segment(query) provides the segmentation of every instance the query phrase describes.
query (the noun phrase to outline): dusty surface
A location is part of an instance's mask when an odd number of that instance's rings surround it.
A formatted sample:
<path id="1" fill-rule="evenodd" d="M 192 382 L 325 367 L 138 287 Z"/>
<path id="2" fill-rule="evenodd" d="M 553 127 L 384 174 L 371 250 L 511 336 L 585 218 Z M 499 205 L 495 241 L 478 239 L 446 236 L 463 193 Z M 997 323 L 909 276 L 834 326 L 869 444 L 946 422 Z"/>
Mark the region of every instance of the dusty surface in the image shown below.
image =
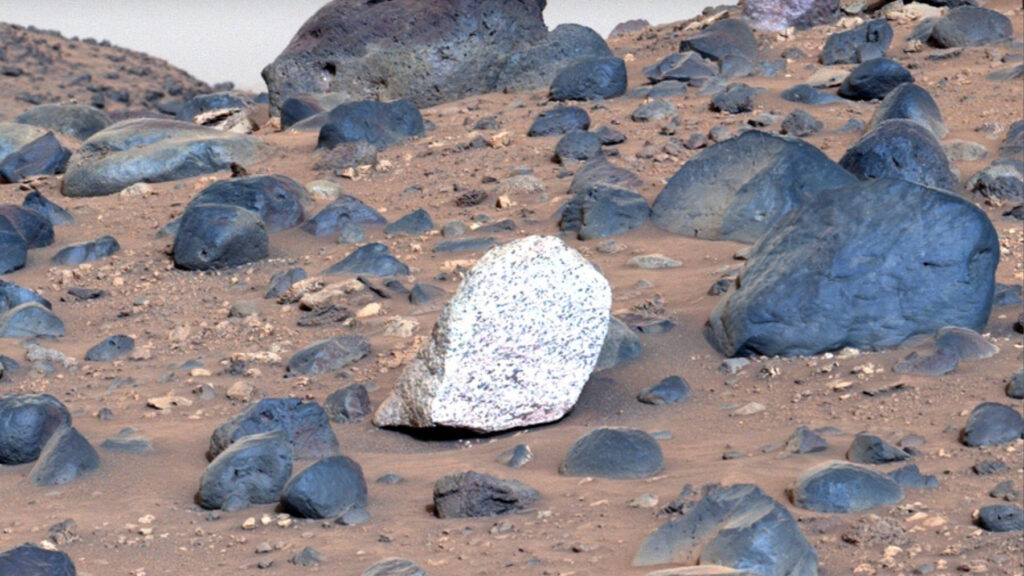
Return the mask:
<path id="1" fill-rule="evenodd" d="M 268 573 L 355 575 L 382 558 L 398 556 L 417 561 L 429 574 L 642 575 L 653 569 L 632 568 L 631 559 L 643 539 L 666 519 L 655 511 L 675 498 L 685 485 L 751 482 L 788 506 L 785 491 L 802 471 L 825 460 L 842 459 L 855 433 L 866 430 L 893 442 L 913 433 L 925 439 L 915 462 L 924 473 L 938 475 L 939 488 L 908 491 L 903 503 L 862 514 L 828 515 L 790 508 L 820 556 L 820 574 L 906 574 L 929 563 L 937 573 L 1022 574 L 1022 535 L 985 533 L 972 524 L 972 511 L 998 502 L 987 494 L 1000 481 L 1024 482 L 1024 442 L 984 449 L 963 447 L 957 437 L 970 409 L 982 401 L 1014 402 L 1004 395 L 1005 380 L 1022 365 L 1022 337 L 1011 329 L 1020 309 L 995 308 L 987 332 L 1001 351 L 991 359 L 965 363 L 944 378 L 898 375 L 890 369 L 908 350 L 788 359 L 758 359 L 734 377 L 717 371 L 722 360 L 700 333 L 718 298 L 706 291 L 723 272 L 743 265 L 732 257 L 744 245 L 676 237 L 648 225 L 614 239 L 624 249 L 611 255 L 597 250 L 601 241 L 567 241 L 598 265 L 613 287 L 615 313 L 639 310 L 668 315 L 678 326 L 666 335 L 643 336 L 643 357 L 593 377 L 572 414 L 552 425 L 484 438 L 429 440 L 375 428 L 368 422 L 334 426 L 344 454 L 360 462 L 369 484 L 370 523 L 351 527 L 298 519 L 279 527 L 272 505 L 231 513 L 209 513 L 193 503 L 212 430 L 245 407 L 224 394 L 238 380 L 252 383 L 258 397 L 294 396 L 322 401 L 331 392 L 352 382 L 370 381 L 373 406 L 381 402 L 438 313 L 419 313 L 400 299 L 383 300 L 380 314 L 346 326 L 298 327 L 300 309 L 261 298 L 271 274 L 298 265 L 315 275 L 348 254 L 353 248 L 295 230 L 271 235 L 271 258 L 251 266 L 205 275 L 174 270 L 168 255 L 170 240 L 154 236 L 212 177 L 154 185 L 152 196 L 67 199 L 58 195 L 58 178 L 39 179 L 34 185 L 76 216 L 75 224 L 57 229 L 57 244 L 30 252 L 28 267 L 3 278 L 46 295 L 67 326 L 67 337 L 43 344 L 79 361 L 48 375 L 25 371 L 0 384 L 0 392 L 49 392 L 67 404 L 77 427 L 95 446 L 128 426 L 152 438 L 156 450 L 142 456 L 101 451 L 102 468 L 67 486 L 40 489 L 27 480 L 31 466 L 0 467 L 0 549 L 46 539 L 49 527 L 70 517 L 77 523 L 77 537 L 62 545 L 84 576 L 248 573 L 271 561 Z M 381 168 L 339 183 L 392 220 L 424 206 L 438 225 L 483 214 L 495 221 L 512 217 L 519 228 L 505 237 L 557 233 L 555 214 L 571 181 L 550 159 L 556 138 L 527 139 L 530 119 L 551 105 L 538 93 L 475 97 L 422 111 L 437 129 L 381 154 Z M 985 79 L 1006 48 L 970 48 L 954 59 L 928 61 L 932 49 L 903 53 L 913 23 L 893 23 L 897 35 L 888 54 L 907 66 L 937 100 L 953 139 L 977 141 L 994 157 L 1008 125 L 1021 118 L 1022 83 Z M 599 424 L 666 432 L 664 473 L 649 480 L 582 480 L 558 475 L 560 460 L 575 440 Z M 540 490 L 542 500 L 530 513 L 491 519 L 435 519 L 428 510 L 433 483 L 439 476 L 468 469 L 520 480 Z M 766 89 L 754 113 L 730 116 L 708 112 L 708 96 L 673 96 L 683 122 L 679 138 L 723 124 L 737 128 L 759 112 L 787 113 L 798 106 L 778 99 L 778 92 L 809 77 L 830 27 L 800 33 L 793 39 L 763 35 L 762 58 L 773 58 L 792 45 L 810 57 L 789 62 L 787 77 L 743 80 Z M 637 158 L 646 143 L 660 150 L 670 137 L 659 134 L 660 124 L 638 124 L 628 119 L 639 100 L 621 98 L 598 105 L 586 104 L 594 125 L 611 124 L 629 137 L 612 161 L 635 170 L 647 183 L 642 192 L 652 202 L 666 180 L 696 151 Z M 373 352 L 340 377 L 284 378 L 284 364 L 250 362 L 248 374 L 229 374 L 231 356 L 272 351 L 286 362 L 291 353 L 316 340 L 353 331 L 370 338 Z M 458 280 L 436 281 L 434 276 L 480 254 L 432 255 L 440 236 L 386 238 L 380 229 L 367 229 L 367 241 L 381 241 L 413 269 L 413 277 L 454 291 Z M 284 174 L 305 182 L 332 175 L 313 171 L 316 134 L 280 134 L 267 127 L 256 133 L 280 151 L 250 172 Z M 876 103 L 840 103 L 806 110 L 825 123 L 825 131 L 807 139 L 836 161 L 859 134 L 834 132 L 852 116 L 868 122 Z M 667 26 L 611 42 L 617 53 L 628 56 L 631 87 L 642 83 L 641 69 L 676 49 L 680 33 Z M 1000 234 L 1003 247 L 997 282 L 1022 284 L 1022 224 L 1000 216 L 1008 208 L 982 204 Z M 60 247 L 110 233 L 124 248 L 113 258 L 72 268 L 50 268 L 48 260 Z M 114 333 L 131 334 L 149 358 L 96 364 L 81 361 L 87 348 Z M 692 384 L 690 400 L 675 406 L 654 407 L 636 402 L 637 392 L 675 373 Z M 838 427 L 827 452 L 795 456 L 781 448 L 797 425 Z M 512 207 L 496 209 L 497 185 L 516 167 L 531 167 L 547 188 L 543 194 L 511 194 Z M 497 116 L 511 144 L 502 148 L 455 150 L 472 139 L 468 126 L 483 116 Z M 625 264 L 634 255 L 656 252 L 681 260 L 682 268 L 640 271 Z M 500 453 L 523 441 L 531 446 L 536 460 L 516 471 L 495 461 Z M 410 339 L 384 335 L 385 323 L 397 316 L 414 318 L 420 325 Z M 327 557 L 320 567 L 296 567 L 287 560 L 308 545 Z M 1022 13 L 1019 2 L 999 0 L 987 4 L 1013 19 L 1016 39 L 1021 37 Z M 471 188 L 488 191 L 488 201 L 469 210 L 455 207 L 454 197 Z M 976 461 L 1001 459 L 1009 470 L 984 478 L 970 471 Z M 147 398 L 185 396 L 192 404 L 160 411 L 147 406 Z M 66 294 L 70 287 L 106 289 L 110 295 L 83 303 Z M 255 302 L 258 317 L 228 318 L 230 305 Z M 0 201 L 20 203 L 25 186 L 0 185 Z M 0 352 L 23 362 L 26 351 L 13 340 L 0 340 Z M 657 508 L 632 507 L 628 502 L 647 493 L 658 498 Z M 990 161 L 954 164 L 964 180 Z M 749 417 L 731 413 L 751 401 L 767 408 Z M 374 480 L 391 472 L 406 479 L 399 485 L 380 485 Z M 376 300 L 364 293 L 351 297 L 352 310 Z M 204 401 L 193 391 L 207 383 L 217 398 Z M 105 407 L 114 413 L 109 421 L 95 417 Z M 187 362 L 200 362 L 203 369 L 180 368 Z M 723 460 L 730 449 L 741 457 Z"/>

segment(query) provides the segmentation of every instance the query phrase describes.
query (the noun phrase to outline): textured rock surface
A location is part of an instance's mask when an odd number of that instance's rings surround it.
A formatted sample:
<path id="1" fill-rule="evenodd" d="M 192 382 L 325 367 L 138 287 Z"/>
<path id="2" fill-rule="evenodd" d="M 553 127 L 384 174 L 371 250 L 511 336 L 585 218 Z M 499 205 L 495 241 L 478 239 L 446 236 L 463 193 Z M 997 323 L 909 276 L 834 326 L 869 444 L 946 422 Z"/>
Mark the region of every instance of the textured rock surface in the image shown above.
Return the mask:
<path id="1" fill-rule="evenodd" d="M 882 99 L 890 92 L 901 84 L 914 82 L 913 77 L 909 71 L 898 63 L 887 58 L 881 57 L 869 60 L 861 64 L 846 77 L 837 92 L 839 96 L 852 100 L 869 100 Z"/>
<path id="2" fill-rule="evenodd" d="M 1012 22 L 1008 17 L 996 11 L 974 6 L 961 6 L 952 9 L 935 23 L 930 37 L 929 42 L 941 48 L 994 44 L 1011 39 L 1013 34 Z"/>
<path id="3" fill-rule="evenodd" d="M 627 87 L 626 65 L 622 59 L 611 57 L 589 58 L 574 62 L 558 73 L 551 85 L 550 94 L 552 99 L 557 101 L 574 100 L 593 100 L 613 98 L 625 94 Z"/>
<path id="4" fill-rule="evenodd" d="M 661 472 L 663 464 L 663 455 L 660 447 L 655 439 L 642 430 L 619 428 L 599 428 L 589 433 L 575 442 L 567 454 L 560 468 L 561 473 L 568 476 L 586 476 L 624 479 L 649 477 Z"/>
<path id="5" fill-rule="evenodd" d="M 746 0 L 743 4 L 743 17 L 754 29 L 779 32 L 791 27 L 800 30 L 835 22 L 839 18 L 840 0 Z"/>
<path id="6" fill-rule="evenodd" d="M 100 459 L 95 449 L 75 428 L 66 425 L 57 429 L 47 442 L 39 456 L 38 460 L 29 475 L 30 481 L 39 486 L 56 486 L 70 483 L 83 474 L 96 469 L 100 466 Z"/>
<path id="7" fill-rule="evenodd" d="M 948 134 L 948 130 L 943 121 L 941 113 L 934 99 L 925 89 L 914 83 L 905 83 L 899 85 L 885 96 L 875 111 L 868 126 L 869 131 L 887 120 L 900 119 L 912 120 L 927 128 L 938 138 L 943 138 Z"/>
<path id="8" fill-rule="evenodd" d="M 863 466 L 839 462 L 828 462 L 807 470 L 797 480 L 790 492 L 791 499 L 796 506 L 810 510 L 833 513 L 852 513 L 864 511 L 883 505 L 897 503 L 903 499 L 903 492 L 899 485 L 889 477 Z"/>
<path id="9" fill-rule="evenodd" d="M 304 518 L 332 518 L 353 507 L 360 508 L 365 507 L 367 499 L 367 489 L 362 470 L 358 463 L 344 456 L 333 456 L 319 461 L 294 476 L 283 488 L 281 499 L 283 505 L 292 514 Z"/>
<path id="10" fill-rule="evenodd" d="M 887 21 L 882 19 L 867 22 L 851 30 L 833 34 L 827 39 L 821 54 L 821 62 L 826 65 L 859 63 L 884 56 L 893 38 L 893 30 Z"/>
<path id="11" fill-rule="evenodd" d="M 106 113 L 91 106 L 80 104 L 44 104 L 30 109 L 17 116 L 17 122 L 36 126 L 67 135 L 82 141 L 87 139 L 97 132 L 109 126 L 112 122 L 110 118 Z"/>
<path id="12" fill-rule="evenodd" d="M 71 417 L 69 411 L 60 401 L 48 394 L 5 394 L 0 397 L 0 464 L 7 465 L 21 464 L 35 461 L 54 432 L 64 426 L 71 426 Z"/>
<path id="13" fill-rule="evenodd" d="M 19 269 L 25 266 L 27 259 L 28 249 L 28 245 L 24 238 L 8 218 L 0 216 L 0 274 L 5 274 Z"/>
<path id="14" fill-rule="evenodd" d="M 607 331 L 611 294 L 606 280 L 583 257 L 556 238 L 531 236 L 491 250 L 471 270 L 439 318 L 428 341 L 396 383 L 393 391 L 377 410 L 373 422 L 380 426 L 451 427 L 490 432 L 553 421 L 562 417 L 574 405 L 597 360 Z"/>
<path id="15" fill-rule="evenodd" d="M 539 493 L 534 489 L 517 481 L 497 478 L 490 475 L 469 471 L 440 478 L 434 485 L 433 497 L 435 514 L 440 518 L 488 517 L 521 510 L 539 499 Z"/>
<path id="16" fill-rule="evenodd" d="M 406 100 L 398 100 L 393 102 L 360 101 L 341 104 L 330 111 L 327 116 L 318 136 L 317 148 L 334 148 L 340 144 L 364 141 L 380 149 L 394 145 L 408 138 L 424 134 L 424 124 L 421 114 L 412 103 Z"/>
<path id="17" fill-rule="evenodd" d="M 40 336 L 53 338 L 64 336 L 65 328 L 63 321 L 50 310 L 42 305 L 35 302 L 27 302 L 0 314 L 0 338 L 18 338 L 22 339 Z"/>
<path id="18" fill-rule="evenodd" d="M 370 350 L 370 345 L 364 337 L 357 334 L 339 336 L 314 343 L 296 352 L 289 361 L 288 367 L 289 371 L 296 374 L 309 375 L 325 374 L 337 371 L 367 355 Z"/>
<path id="19" fill-rule="evenodd" d="M 875 180 L 821 192 L 806 204 L 784 216 L 754 248 L 738 281 L 739 289 L 729 294 L 711 314 L 711 340 L 727 355 L 811 355 L 848 346 L 871 349 L 895 345 L 915 334 L 928 333 L 948 324 L 980 330 L 989 319 L 999 248 L 994 228 L 984 213 L 956 196 L 901 181 Z M 927 228 L 919 225 L 922 220 L 931 223 Z"/>
<path id="20" fill-rule="evenodd" d="M 63 173 L 71 153 L 57 139 L 52 133 L 48 133 L 31 142 L 14 152 L 0 159 L 0 183 L 14 183 L 31 176 L 40 175 L 50 175 Z"/>
<path id="21" fill-rule="evenodd" d="M 884 178 L 898 179 L 934 188 L 951 191 L 957 189 L 957 180 L 950 168 L 949 161 L 941 144 L 927 128 L 911 120 L 885 120 L 860 138 L 840 159 L 839 165 L 861 180 Z"/>
<path id="22" fill-rule="evenodd" d="M 290 228 L 301 223 L 304 216 L 302 204 L 307 194 L 303 186 L 291 178 L 281 175 L 269 175 L 234 178 L 218 181 L 205 188 L 189 202 L 189 206 L 201 204 L 223 204 L 241 207 L 258 214 L 265 224 L 270 233 Z"/>
<path id="23" fill-rule="evenodd" d="M 175 266 L 187 270 L 205 270 L 234 267 L 257 261 L 268 256 L 269 240 L 265 223 L 257 213 L 242 207 L 224 204 L 194 204 L 185 211 L 173 245 L 173 255 Z"/>
<path id="24" fill-rule="evenodd" d="M 211 457 L 216 457 L 230 446 L 248 436 L 279 430 L 285 433 L 284 438 L 291 446 L 289 454 L 293 454 L 296 459 L 317 459 L 333 456 L 338 453 L 339 445 L 324 409 L 315 402 L 302 402 L 296 398 L 266 398 L 247 408 L 216 429 L 210 438 L 209 451 Z"/>
<path id="25" fill-rule="evenodd" d="M 117 240 L 111 236 L 107 235 L 90 241 L 68 245 L 56 253 L 51 259 L 51 263 L 58 265 L 73 266 L 86 262 L 90 262 L 111 256 L 120 250 L 120 246 Z"/>
<path id="26" fill-rule="evenodd" d="M 287 433 L 279 430 L 246 436 L 228 447 L 215 458 L 204 471 L 200 480 L 199 504 L 208 509 L 238 510 L 253 504 L 270 504 L 278 501 L 282 490 L 292 471 L 292 452 Z"/>

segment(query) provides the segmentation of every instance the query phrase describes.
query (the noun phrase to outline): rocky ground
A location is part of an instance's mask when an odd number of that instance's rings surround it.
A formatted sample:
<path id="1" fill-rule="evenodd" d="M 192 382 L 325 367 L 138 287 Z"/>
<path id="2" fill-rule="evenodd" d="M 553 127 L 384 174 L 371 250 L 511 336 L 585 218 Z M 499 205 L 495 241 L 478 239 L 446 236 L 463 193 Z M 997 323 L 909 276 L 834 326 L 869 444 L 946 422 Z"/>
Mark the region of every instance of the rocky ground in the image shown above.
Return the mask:
<path id="1" fill-rule="evenodd" d="M 0 338 L 0 353 L 23 367 L 2 372 L 0 393 L 49 393 L 68 406 L 75 428 L 100 452 L 100 467 L 67 484 L 42 488 L 29 480 L 33 465 L 0 466 L 0 551 L 28 542 L 65 551 L 82 575 L 228 574 L 262 569 L 279 574 L 357 574 L 387 557 L 409 558 L 430 574 L 644 575 L 663 567 L 633 567 L 633 559 L 645 538 L 672 517 L 665 509 L 691 485 L 696 501 L 704 485 L 752 483 L 787 509 L 818 556 L 819 574 L 1024 574 L 1022 533 L 981 530 L 973 517 L 979 508 L 997 504 L 1022 505 L 1024 441 L 969 448 L 959 439 L 972 408 L 986 401 L 1022 407 L 1004 391 L 1022 362 L 1021 303 L 993 308 L 983 336 L 999 350 L 987 359 L 964 361 L 942 377 L 893 371 L 912 350 L 928 353 L 930 340 L 875 352 L 848 350 L 803 357 L 752 357 L 747 365 L 726 364 L 702 333 L 721 297 L 708 291 L 723 275 L 744 266 L 735 256 L 749 245 L 672 235 L 648 223 L 613 238 L 562 238 L 598 267 L 611 286 L 615 316 L 672 323 L 665 333 L 640 333 L 641 357 L 592 375 L 573 411 L 556 423 L 485 436 L 415 434 L 375 427 L 369 420 L 332 425 L 342 453 L 360 464 L 368 486 L 367 521 L 353 525 L 295 518 L 268 504 L 231 512 L 201 508 L 196 497 L 213 431 L 260 398 L 293 397 L 323 403 L 334 390 L 364 382 L 373 408 L 381 405 L 439 317 L 439 304 L 415 306 L 395 291 L 359 289 L 338 298 L 354 316 L 340 322 L 311 317 L 299 303 L 263 298 L 273 275 L 298 266 L 314 276 L 345 258 L 355 246 L 293 228 L 270 234 L 269 257 L 240 267 L 209 272 L 182 271 L 171 258 L 173 238 L 160 234 L 197 192 L 231 174 L 219 172 L 92 198 L 61 196 L 62 176 L 43 176 L 0 186 L 1 202 L 18 204 L 33 189 L 69 211 L 75 221 L 56 229 L 56 243 L 29 251 L 27 266 L 1 278 L 47 297 L 67 334 L 28 345 L 16 338 Z M 375 166 L 318 171 L 317 132 L 280 131 L 263 103 L 253 117 L 269 151 L 244 167 L 251 174 L 282 174 L 304 184 L 327 179 L 392 221 L 423 207 L 436 227 L 423 235 L 391 235 L 367 226 L 363 243 L 380 242 L 411 269 L 403 284 L 430 283 L 454 294 L 462 275 L 484 252 L 436 253 L 443 225 L 456 220 L 471 227 L 512 219 L 512 229 L 489 233 L 499 240 L 559 233 L 557 212 L 580 165 L 552 161 L 557 137 L 526 137 L 537 115 L 556 106 L 544 91 L 474 96 L 420 110 L 429 128 L 424 136 L 381 150 Z M 645 99 L 627 95 L 583 106 L 593 127 L 608 126 L 624 134 L 625 142 L 603 148 L 611 161 L 640 175 L 639 194 L 651 203 L 680 166 L 701 152 L 691 135 L 734 134 L 753 123 L 772 133 L 792 110 L 803 109 L 824 125 L 804 139 L 837 162 L 863 133 L 840 130 L 852 119 L 869 122 L 878 102 L 842 100 L 813 108 L 783 100 L 781 92 L 814 76 L 825 39 L 845 27 L 843 23 L 794 33 L 757 33 L 761 60 L 785 59 L 785 73 L 737 79 L 759 89 L 752 110 L 736 114 L 710 111 L 711 96 L 694 91 L 668 96 L 679 118 L 640 122 L 630 118 Z M 988 74 L 1020 62 L 1024 11 L 1012 0 L 992 0 L 985 5 L 1012 20 L 1014 42 L 949 51 L 908 39 L 922 15 L 909 9 L 888 14 L 895 35 L 886 55 L 904 66 L 935 100 L 948 131 L 941 142 L 972 142 L 986 157 L 949 154 L 960 183 L 992 162 L 1024 103 L 1020 79 L 990 79 Z M 133 74 L 174 100 L 168 82 L 203 93 L 207 88 L 153 58 L 0 25 L 4 61 L 0 87 L 0 120 L 10 121 L 31 105 L 130 90 L 126 108 L 140 110 L 148 99 Z M 915 451 L 911 462 L 938 480 L 935 487 L 906 489 L 901 501 L 850 514 L 814 512 L 793 505 L 786 491 L 815 464 L 845 459 L 854 437 L 863 431 Z M 565 476 L 558 471 L 575 440 L 602 426 L 638 428 L 655 436 L 665 457 L 660 473 L 639 480 Z M 437 518 L 431 509 L 434 484 L 442 476 L 468 470 L 516 480 L 536 489 L 540 497 L 520 512 L 488 518 Z M 613 38 L 608 44 L 626 63 L 630 90 L 647 83 L 643 70 L 675 51 L 701 24 L 681 22 Z M 298 349 L 327 338 L 356 333 L 369 340 L 370 354 L 336 373 L 307 376 L 286 373 L 287 361 Z M 1004 216 L 1013 205 L 957 189 L 984 212 L 998 233 L 1000 253 L 995 281 L 1019 289 L 1024 279 L 1021 222 Z M 121 250 L 107 258 L 70 267 L 49 263 L 60 248 L 106 235 L 116 236 Z M 674 374 L 689 382 L 689 397 L 679 404 L 653 405 L 637 401 L 640 392 Z M 84 360 L 88 349 L 114 333 L 132 336 L 132 354 L 104 363 Z M 795 455 L 785 444 L 798 425 L 825 431 L 827 450 Z M 126 454 L 98 447 L 128 427 L 152 441 L 152 451 Z M 518 469 L 505 466 L 500 455 L 526 443 L 534 459 Z M 658 253 L 681 265 L 655 269 L 636 267 L 631 258 Z M 308 546 L 323 556 L 313 567 L 289 561 Z M 318 212 L 328 201 L 316 198 L 305 214 Z M 993 489 L 1009 480 L 1013 488 L 994 498 Z M 78 83 L 66 67 L 92 75 Z M 903 463 L 877 466 L 885 474 Z M 511 178 L 528 170 L 533 179 Z"/>

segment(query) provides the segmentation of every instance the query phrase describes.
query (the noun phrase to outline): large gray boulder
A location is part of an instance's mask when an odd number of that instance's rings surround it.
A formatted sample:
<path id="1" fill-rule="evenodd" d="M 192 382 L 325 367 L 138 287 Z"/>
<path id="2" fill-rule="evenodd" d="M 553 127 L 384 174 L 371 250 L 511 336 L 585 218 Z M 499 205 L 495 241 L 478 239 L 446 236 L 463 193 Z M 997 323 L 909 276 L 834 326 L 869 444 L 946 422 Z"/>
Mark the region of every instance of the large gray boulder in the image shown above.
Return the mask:
<path id="1" fill-rule="evenodd" d="M 68 163 L 61 193 L 70 197 L 88 197 L 114 194 L 134 183 L 172 181 L 229 169 L 232 163 L 249 165 L 265 157 L 268 148 L 258 139 L 250 136 L 221 131 L 172 120 L 143 118 L 122 121 L 94 134 L 75 151 Z"/>
<path id="2" fill-rule="evenodd" d="M 949 324 L 981 331 L 987 322 L 992 302 L 999 247 L 997 235 L 985 212 L 956 196 L 904 181 L 879 179 L 823 191 L 777 221 L 753 249 L 733 291 L 712 312 L 709 331 L 712 343 L 727 355 L 812 355 L 849 346 L 867 350 L 897 345 L 912 335 L 932 332 Z"/>
<path id="3" fill-rule="evenodd" d="M 701 238 L 752 243 L 762 236 L 783 214 L 803 204 L 822 190 L 854 182 L 855 178 L 842 169 L 815 147 L 799 139 L 751 130 L 706 149 L 683 165 L 656 198 L 652 208 L 652 220 L 655 225 L 673 233 Z"/>
<path id="4" fill-rule="evenodd" d="M 560 70 L 579 58 L 613 56 L 604 41 L 593 31 L 577 25 L 565 25 L 549 33 L 543 21 L 544 0 L 440 0 L 429 2 L 398 0 L 367 2 L 363 0 L 333 0 L 318 11 L 300 29 L 279 57 L 262 71 L 270 96 L 271 112 L 276 115 L 283 101 L 298 94 L 333 92 L 343 95 L 346 101 L 408 99 L 421 108 L 471 95 L 504 90 L 530 90 L 547 87 Z"/>
<path id="5" fill-rule="evenodd" d="M 783 31 L 791 27 L 801 30 L 821 25 L 830 24 L 838 20 L 840 13 L 840 0 L 744 0 L 743 5 L 743 18 L 754 28 L 765 31 Z"/>
<path id="6" fill-rule="evenodd" d="M 913 120 L 894 119 L 881 122 L 858 140 L 840 159 L 839 165 L 861 180 L 881 178 L 899 179 L 938 189 L 953 190 L 957 188 L 957 178 L 952 172 L 944 148 L 930 129 Z"/>
<path id="7" fill-rule="evenodd" d="M 49 131 L 40 127 L 20 123 L 0 122 L 0 160 L 33 141 L 45 135 Z"/>
<path id="8" fill-rule="evenodd" d="M 399 379 L 373 418 L 377 426 L 446 427 L 492 432 L 558 420 L 572 408 L 597 361 L 608 328 L 611 293 L 607 281 L 586 259 L 555 237 L 530 236 L 490 250 L 469 273 L 440 316 L 429 339 Z"/>
<path id="9" fill-rule="evenodd" d="M 94 107 L 82 104 L 43 104 L 27 110 L 18 116 L 16 121 L 23 124 L 33 125 L 67 135 L 82 141 L 112 124 L 110 117 L 102 111 Z"/>

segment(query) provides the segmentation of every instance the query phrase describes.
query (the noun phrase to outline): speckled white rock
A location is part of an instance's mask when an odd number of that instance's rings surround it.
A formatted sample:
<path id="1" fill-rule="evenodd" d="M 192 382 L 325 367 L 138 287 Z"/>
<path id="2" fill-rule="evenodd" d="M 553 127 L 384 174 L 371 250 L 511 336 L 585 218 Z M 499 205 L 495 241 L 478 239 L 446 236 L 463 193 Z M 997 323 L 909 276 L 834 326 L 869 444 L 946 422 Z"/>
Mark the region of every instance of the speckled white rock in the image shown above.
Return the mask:
<path id="1" fill-rule="evenodd" d="M 374 422 L 377 426 L 454 427 L 486 433 L 558 420 L 573 407 L 600 354 L 610 318 L 611 290 L 605 278 L 580 254 L 555 237 L 532 236 L 495 248 L 485 254 L 468 274 L 434 326 L 431 337 L 398 380 L 393 391 L 376 412 Z"/>

